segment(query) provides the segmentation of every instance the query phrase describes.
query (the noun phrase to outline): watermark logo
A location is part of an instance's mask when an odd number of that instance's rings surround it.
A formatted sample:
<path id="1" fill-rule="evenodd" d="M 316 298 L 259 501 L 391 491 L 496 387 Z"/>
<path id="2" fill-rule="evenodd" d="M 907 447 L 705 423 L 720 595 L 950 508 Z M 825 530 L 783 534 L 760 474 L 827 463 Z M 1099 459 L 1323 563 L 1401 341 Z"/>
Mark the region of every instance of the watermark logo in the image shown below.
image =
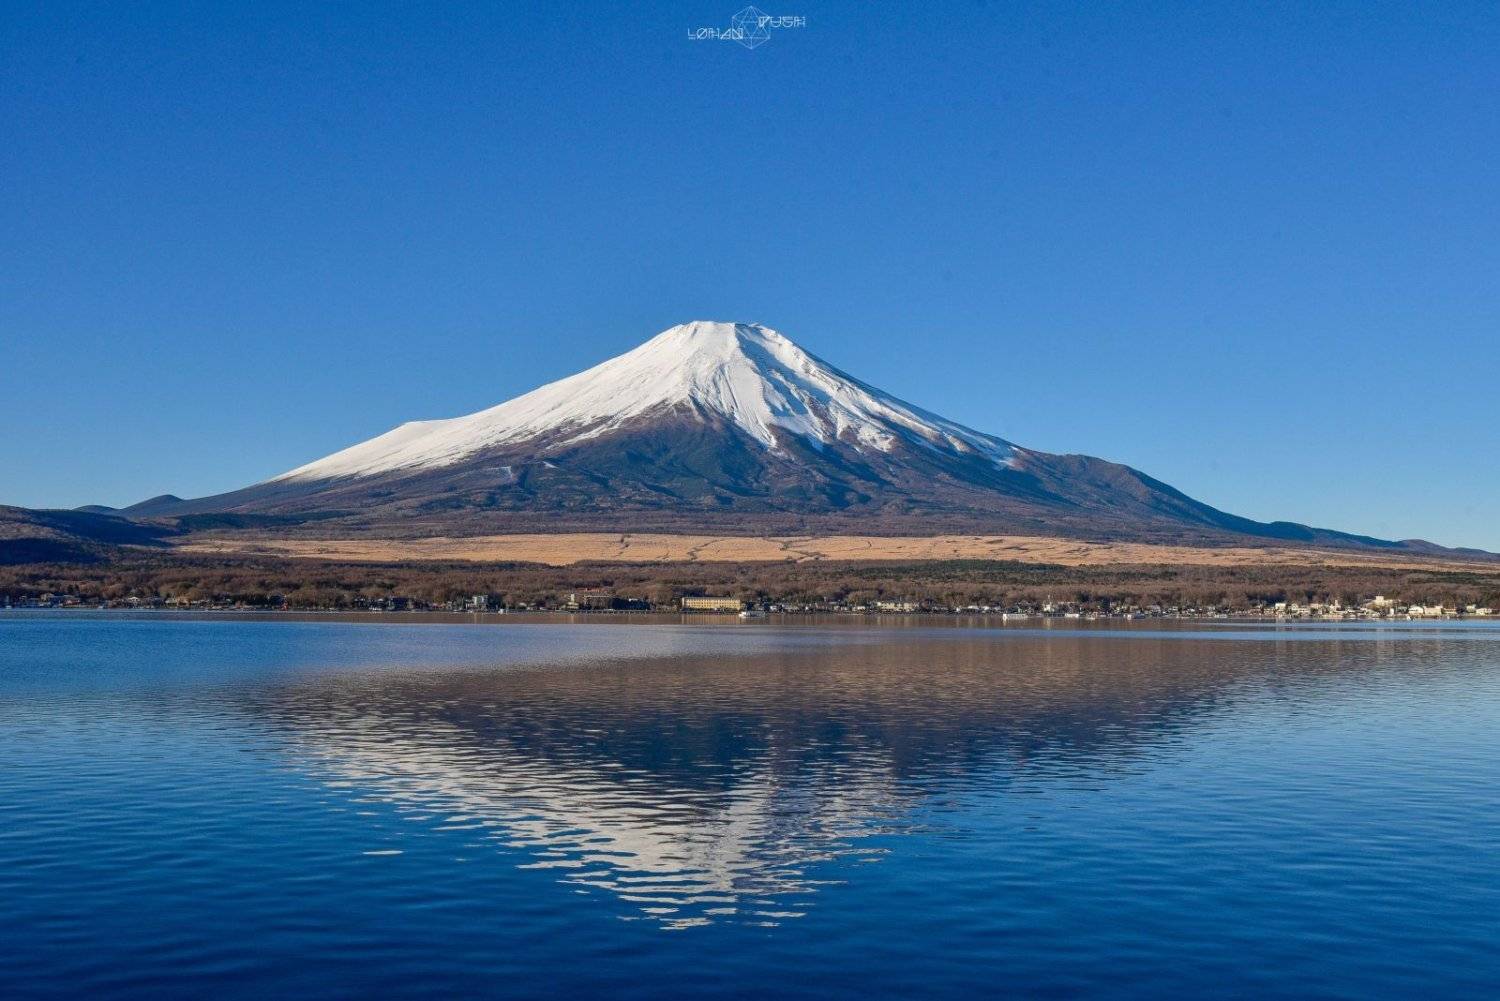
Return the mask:
<path id="1" fill-rule="evenodd" d="M 752 50 L 770 40 L 772 30 L 806 27 L 807 17 L 794 15 L 769 15 L 754 6 L 747 6 L 732 16 L 728 27 L 719 28 L 709 27 L 689 29 L 689 39 L 693 41 L 734 41 Z"/>

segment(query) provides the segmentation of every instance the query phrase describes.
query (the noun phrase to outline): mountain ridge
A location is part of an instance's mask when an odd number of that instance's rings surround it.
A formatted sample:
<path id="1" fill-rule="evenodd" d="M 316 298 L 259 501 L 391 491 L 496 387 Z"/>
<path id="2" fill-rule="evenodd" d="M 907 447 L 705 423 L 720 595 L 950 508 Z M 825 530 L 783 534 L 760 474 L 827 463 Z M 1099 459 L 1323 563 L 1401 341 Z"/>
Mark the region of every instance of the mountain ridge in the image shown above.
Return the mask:
<path id="1" fill-rule="evenodd" d="M 188 501 L 166 495 L 120 510 L 128 517 L 236 516 L 273 518 L 294 533 L 298 519 L 317 520 L 321 532 L 477 535 L 496 532 L 686 530 L 749 534 L 837 531 L 914 535 L 953 531 L 1149 541 L 1242 542 L 1246 539 L 1383 549 L 1442 549 L 1421 542 L 1397 542 L 1285 522 L 1258 522 L 1216 509 L 1136 469 L 1088 455 L 1043 453 L 967 427 L 881 391 L 803 350 L 778 331 L 756 324 L 695 321 L 669 328 L 629 352 L 490 408 L 456 418 L 415 421 L 238 491 Z"/>

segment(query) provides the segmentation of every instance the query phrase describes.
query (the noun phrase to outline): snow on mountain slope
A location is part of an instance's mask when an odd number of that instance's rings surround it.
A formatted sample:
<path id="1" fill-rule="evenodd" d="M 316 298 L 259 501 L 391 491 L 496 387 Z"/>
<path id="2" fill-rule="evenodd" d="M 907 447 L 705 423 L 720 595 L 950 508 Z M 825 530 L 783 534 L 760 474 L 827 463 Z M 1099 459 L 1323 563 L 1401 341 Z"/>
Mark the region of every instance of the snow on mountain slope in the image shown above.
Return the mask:
<path id="1" fill-rule="evenodd" d="M 635 349 L 581 373 L 550 384 L 489 409 L 454 419 L 414 422 L 278 476 L 269 482 L 325 480 L 450 465 L 482 450 L 543 439 L 549 451 L 602 435 L 640 416 L 680 408 L 724 418 L 774 453 L 781 451 L 777 430 L 820 443 L 840 440 L 859 450 L 891 451 L 899 441 L 951 455 L 980 455 L 1002 466 L 1013 464 L 1017 451 L 1006 441 L 958 425 L 905 403 L 855 379 L 812 356 L 777 331 L 758 325 L 698 321 L 670 328 Z"/>

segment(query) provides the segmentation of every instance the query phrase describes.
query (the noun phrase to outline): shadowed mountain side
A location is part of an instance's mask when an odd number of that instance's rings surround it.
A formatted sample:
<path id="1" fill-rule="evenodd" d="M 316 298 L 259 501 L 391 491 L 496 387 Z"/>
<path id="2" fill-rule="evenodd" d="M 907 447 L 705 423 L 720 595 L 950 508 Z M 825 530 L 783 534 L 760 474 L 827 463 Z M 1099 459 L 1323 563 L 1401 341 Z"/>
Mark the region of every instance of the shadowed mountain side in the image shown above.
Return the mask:
<path id="1" fill-rule="evenodd" d="M 739 535 L 856 532 L 865 534 L 928 535 L 946 532 L 1218 544 L 1253 540 L 1403 550 L 1413 546 L 1289 523 L 1259 523 L 1217 510 L 1127 466 L 1091 457 L 1016 450 L 1015 465 L 998 466 L 980 456 L 946 457 L 898 443 L 888 452 L 859 451 L 837 441 L 816 446 L 806 439 L 776 432 L 782 448 L 769 452 L 732 425 L 711 415 L 680 412 L 633 422 L 608 435 L 553 450 L 538 441 L 513 450 L 500 448 L 441 468 L 326 480 L 274 480 L 235 492 L 191 501 L 149 502 L 123 510 L 133 517 L 187 518 L 185 528 L 250 527 L 294 530 L 299 523 L 316 522 L 317 535 L 454 536 L 546 531 L 628 531 L 697 532 Z M 212 524 L 211 515 L 240 516 L 244 524 Z"/>
<path id="2" fill-rule="evenodd" d="M 178 533 L 176 529 L 161 524 L 146 524 L 112 515 L 80 511 L 56 510 L 34 510 L 0 505 L 0 564 L 19 564 L 53 562 L 89 563 L 103 560 L 117 553 L 121 546 L 162 546 L 165 539 Z"/>

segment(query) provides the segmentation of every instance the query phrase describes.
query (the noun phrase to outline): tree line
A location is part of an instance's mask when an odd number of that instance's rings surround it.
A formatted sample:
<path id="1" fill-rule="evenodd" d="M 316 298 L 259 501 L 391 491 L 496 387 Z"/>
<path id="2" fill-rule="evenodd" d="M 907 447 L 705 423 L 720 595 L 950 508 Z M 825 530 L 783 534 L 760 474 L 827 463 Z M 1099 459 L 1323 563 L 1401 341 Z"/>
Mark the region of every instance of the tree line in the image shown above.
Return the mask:
<path id="1" fill-rule="evenodd" d="M 934 607 L 1035 607 L 1048 600 L 1103 610 L 1123 605 L 1249 609 L 1277 602 L 1339 601 L 1350 606 L 1378 594 L 1406 603 L 1500 606 L 1500 572 L 1419 568 L 1323 567 L 1268 565 L 1251 567 L 1151 566 L 1072 567 L 980 560 L 885 563 L 852 562 L 585 564 L 557 567 L 529 564 L 424 563 L 382 564 L 255 558 L 147 555 L 101 564 L 34 564 L 0 567 L 0 597 L 15 604 L 53 593 L 91 602 L 229 603 L 257 607 L 352 609 L 400 599 L 418 606 L 439 607 L 483 594 L 494 606 L 559 608 L 577 591 L 602 591 L 668 608 L 685 595 L 722 594 L 747 601 L 805 605 L 864 605 L 882 601 L 906 601 Z"/>

